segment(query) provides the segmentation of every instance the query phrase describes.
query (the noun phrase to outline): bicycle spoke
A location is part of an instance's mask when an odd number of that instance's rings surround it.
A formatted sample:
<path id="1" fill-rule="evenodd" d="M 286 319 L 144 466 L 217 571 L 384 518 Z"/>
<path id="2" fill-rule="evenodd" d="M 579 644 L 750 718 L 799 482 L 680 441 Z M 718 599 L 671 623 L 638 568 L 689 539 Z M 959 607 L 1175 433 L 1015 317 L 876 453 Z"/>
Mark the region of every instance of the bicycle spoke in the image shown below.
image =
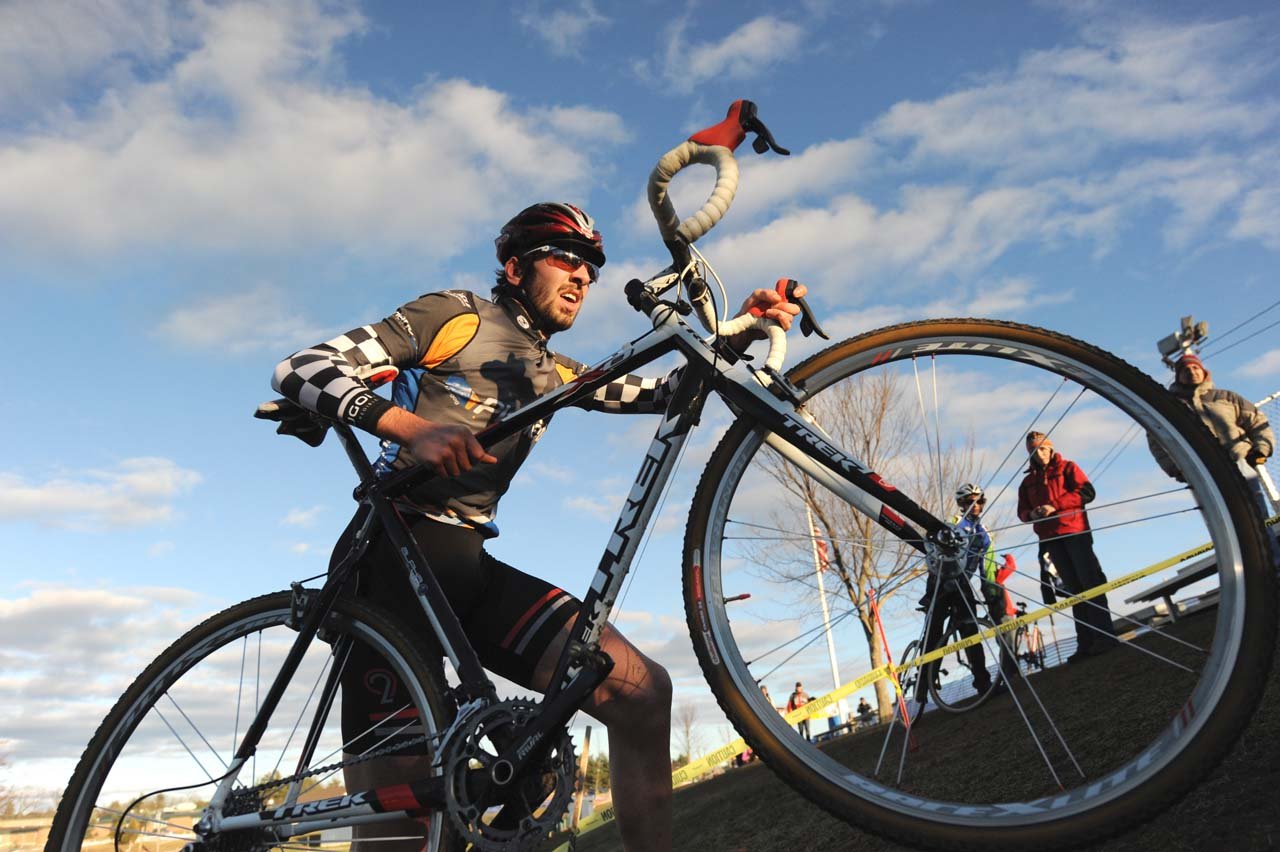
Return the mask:
<path id="1" fill-rule="evenodd" d="M 223 816 L 269 810 L 315 796 L 329 798 L 346 792 L 350 761 L 340 758 L 329 771 L 283 782 L 279 771 L 296 763 L 300 772 L 314 771 L 316 755 L 349 752 L 358 758 L 379 753 L 407 755 L 410 745 L 427 760 L 440 716 L 428 696 L 440 694 L 409 641 L 377 612 L 357 602 L 339 600 L 325 620 L 326 639 L 313 641 L 299 659 L 295 676 L 282 684 L 273 715 L 258 719 L 266 681 L 270 686 L 296 640 L 297 596 L 288 592 L 247 601 L 194 628 L 159 659 L 101 727 L 107 739 L 92 746 L 110 758 L 106 763 L 81 762 L 92 769 L 91 788 L 73 800 L 84 803 L 64 841 L 55 844 L 61 852 L 93 844 L 102 819 L 120 811 L 123 803 L 140 802 L 127 815 L 127 838 L 195 840 L 186 818 L 197 819 L 208 805 L 217 783 L 230 776 L 215 767 L 229 763 L 211 744 L 235 742 L 238 750 L 248 727 L 260 730 L 255 751 L 263 755 L 265 775 L 255 776 L 246 761 L 235 780 L 236 793 L 223 803 Z M 388 715 L 362 723 L 344 739 L 335 710 L 345 687 L 360 688 L 362 676 L 345 671 L 330 651 L 333 647 L 361 646 L 362 658 L 395 676 L 398 693 Z M 371 786 L 392 786 L 420 779 L 431 771 L 419 760 L 380 763 Z M 429 832 L 428 852 L 438 852 L 448 832 L 437 820 Z M 272 848 L 309 848 L 306 841 L 293 840 Z M 255 796 L 239 795 L 248 787 L 260 787 Z M 253 724 L 247 725 L 249 706 L 255 705 Z M 210 845 L 236 845 L 229 837 Z"/>

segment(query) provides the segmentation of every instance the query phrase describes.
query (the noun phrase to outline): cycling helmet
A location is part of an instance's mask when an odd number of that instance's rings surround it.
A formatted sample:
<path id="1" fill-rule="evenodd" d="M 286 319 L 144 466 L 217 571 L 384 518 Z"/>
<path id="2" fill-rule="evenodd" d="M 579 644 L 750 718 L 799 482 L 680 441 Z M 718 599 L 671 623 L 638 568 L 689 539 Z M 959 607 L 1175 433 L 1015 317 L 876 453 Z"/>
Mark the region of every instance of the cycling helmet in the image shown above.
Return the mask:
<path id="1" fill-rule="evenodd" d="M 959 487 L 955 493 L 955 499 L 960 506 L 966 506 L 973 500 L 983 500 L 985 496 L 982 488 L 976 484 L 970 483 L 966 483 Z"/>
<path id="2" fill-rule="evenodd" d="M 605 264 L 602 236 L 595 228 L 593 219 L 578 207 L 567 203 L 543 202 L 524 209 L 504 225 L 495 241 L 498 262 L 505 264 L 508 259 L 540 246 L 551 245 L 568 249 L 598 267 Z"/>

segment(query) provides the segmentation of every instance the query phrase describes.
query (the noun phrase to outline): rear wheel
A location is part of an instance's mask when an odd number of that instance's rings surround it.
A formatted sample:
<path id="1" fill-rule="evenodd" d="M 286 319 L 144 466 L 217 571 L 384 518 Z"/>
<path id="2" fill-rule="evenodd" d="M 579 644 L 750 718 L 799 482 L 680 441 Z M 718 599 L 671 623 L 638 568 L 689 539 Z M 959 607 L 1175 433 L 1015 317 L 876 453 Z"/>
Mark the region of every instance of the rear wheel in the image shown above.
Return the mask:
<path id="1" fill-rule="evenodd" d="M 911 737 L 901 737 L 900 721 L 818 747 L 797 736 L 761 697 L 758 683 L 819 680 L 830 669 L 816 588 L 811 528 L 829 545 L 831 569 L 824 572 L 832 642 L 844 679 L 855 678 L 839 699 L 873 687 L 884 719 L 895 696 L 884 664 L 921 632 L 925 561 L 769 447 L 766 432 L 751 422 L 734 423 L 713 454 L 695 495 L 685 541 L 684 586 L 688 621 L 700 664 L 723 709 L 755 751 L 795 788 L 842 818 L 909 843 L 947 849 L 1046 849 L 1081 843 L 1134 826 L 1183 794 L 1229 751 L 1257 705 L 1270 663 L 1276 628 L 1275 592 L 1258 517 L 1238 471 L 1193 414 L 1147 376 L 1097 348 L 1038 328 L 983 320 L 937 320 L 883 329 L 837 344 L 803 362 L 788 375 L 804 396 L 803 412 L 831 438 L 938 517 L 957 512 L 952 494 L 962 482 L 979 483 L 989 496 L 983 521 L 1000 551 L 1015 555 L 1018 567 L 1005 586 L 1014 600 L 1027 602 L 1026 622 L 1066 646 L 1048 649 L 1049 668 L 1030 678 L 1014 672 L 1009 696 L 968 715 L 933 714 Z M 1049 434 L 1058 452 L 1078 462 L 1098 490 L 1087 510 L 1089 534 L 1066 535 L 1076 553 L 1096 553 L 1109 581 L 1084 590 L 1089 597 L 1072 607 L 1042 605 L 1039 536 L 1014 512 L 1027 461 L 1024 438 L 1032 429 Z M 1182 591 L 1193 614 L 1164 625 L 1152 617 L 1151 588 L 1195 571 L 1204 579 Z M 994 682 L 1000 651 L 991 627 L 978 632 Z M 1176 482 L 1154 459 L 1147 439 L 1187 483 Z M 1071 665 L 1059 665 L 1079 641 L 1090 648 Z M 1118 648 L 1098 634 L 1118 633 Z"/>
<path id="2" fill-rule="evenodd" d="M 296 635 L 288 591 L 248 600 L 215 615 L 177 640 L 136 679 L 104 720 L 81 759 L 59 805 L 46 850 L 64 852 L 99 846 L 110 849 L 119 822 L 121 848 L 173 848 L 198 839 L 191 829 L 227 767 Z M 443 673 L 426 662 L 402 628 L 384 611 L 353 601 L 339 600 L 307 651 L 260 740 L 258 750 L 240 774 L 228 813 L 242 813 L 344 795 L 347 783 L 397 784 L 429 776 L 431 736 L 445 729 L 452 714 L 442 689 Z M 354 842 L 349 828 L 298 836 L 287 845 L 347 849 L 372 835 L 420 838 L 415 841 L 380 841 L 377 849 L 451 849 L 447 820 L 442 817 L 425 822 L 403 821 L 390 833 L 384 825 L 359 828 Z M 372 653 L 382 658 L 386 668 L 367 668 L 358 687 L 370 692 L 379 717 L 345 740 L 341 720 L 345 666 Z M 303 774 L 296 784 L 250 790 L 268 781 Z M 246 839 L 243 849 L 275 848 Z"/>

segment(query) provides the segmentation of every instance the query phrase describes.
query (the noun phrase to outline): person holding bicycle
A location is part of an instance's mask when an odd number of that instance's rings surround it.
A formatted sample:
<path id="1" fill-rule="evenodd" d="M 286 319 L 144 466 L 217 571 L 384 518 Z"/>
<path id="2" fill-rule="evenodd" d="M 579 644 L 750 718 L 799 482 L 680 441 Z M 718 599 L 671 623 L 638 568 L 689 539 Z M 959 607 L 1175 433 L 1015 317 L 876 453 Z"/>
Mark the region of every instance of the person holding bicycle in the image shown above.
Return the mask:
<path id="1" fill-rule="evenodd" d="M 494 522 L 498 502 L 545 427 L 546 420 L 485 450 L 475 435 L 507 413 L 585 372 L 584 365 L 548 349 L 550 336 L 573 326 L 605 260 L 603 241 L 590 216 L 573 204 L 549 202 L 531 205 L 507 222 L 495 240 L 498 268 L 491 300 L 461 289 L 429 293 L 403 305 L 390 316 L 289 356 L 278 365 L 271 384 L 284 396 L 307 409 L 373 433 L 383 440 L 376 469 L 381 476 L 417 464 L 433 468 L 438 476 L 412 492 L 399 506 L 485 667 L 525 687 L 546 691 L 580 605 L 568 592 L 488 555 L 483 542 L 499 534 Z M 671 683 L 666 671 L 608 625 L 600 646 L 615 664 L 607 678 L 584 703 L 584 709 L 608 727 L 616 816 L 627 850 L 671 848 L 669 746 Z M 429 637 L 431 630 L 404 573 L 378 570 L 398 562 L 393 545 L 384 534 L 371 542 L 363 557 L 356 594 L 378 602 Z M 386 666 L 377 658 L 352 661 L 343 677 L 343 740 L 356 740 L 394 703 L 397 684 L 384 682 Z M 676 372 L 661 380 L 627 376 L 603 387 L 582 408 L 621 413 L 661 412 Z M 749 296 L 742 310 L 758 309 L 787 329 L 800 310 L 773 291 L 760 289 Z M 363 377 L 396 370 L 390 402 L 372 392 Z M 360 838 L 403 836 L 407 826 L 387 823 L 360 830 Z M 347 779 L 357 788 L 379 783 L 368 771 L 372 762 L 351 767 Z M 335 548 L 335 559 L 347 552 L 363 518 L 358 512 Z M 745 349 L 756 332 L 730 342 Z"/>
<path id="2" fill-rule="evenodd" d="M 964 543 L 963 562 L 957 575 L 939 579 L 931 572 L 928 577 L 925 595 L 919 600 L 920 608 L 927 613 L 924 649 L 926 653 L 937 647 L 948 621 L 962 639 L 978 633 L 977 616 L 977 603 L 970 580 L 975 574 L 985 578 L 988 561 L 994 577 L 995 560 L 991 537 L 979 519 L 985 504 L 985 495 L 979 486 L 967 482 L 956 491 L 955 499 L 962 512 L 951 520 Z M 979 642 L 964 649 L 973 677 L 973 686 L 978 695 L 986 694 L 993 686 L 988 672 L 983 644 Z M 916 696 L 919 708 L 923 706 L 927 700 L 928 676 L 920 676 L 917 681 Z"/>

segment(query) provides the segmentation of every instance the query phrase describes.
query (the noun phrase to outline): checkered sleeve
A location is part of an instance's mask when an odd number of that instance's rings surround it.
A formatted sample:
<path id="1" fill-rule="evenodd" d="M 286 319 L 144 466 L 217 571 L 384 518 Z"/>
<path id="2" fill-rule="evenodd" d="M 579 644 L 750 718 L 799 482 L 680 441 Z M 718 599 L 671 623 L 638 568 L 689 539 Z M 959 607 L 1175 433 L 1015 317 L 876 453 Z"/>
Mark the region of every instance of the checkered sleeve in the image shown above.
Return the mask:
<path id="1" fill-rule="evenodd" d="M 369 432 L 391 403 L 373 393 L 361 378 L 375 369 L 392 364 L 393 359 L 371 326 L 363 326 L 324 343 L 297 352 L 277 364 L 272 381 L 273 388 L 289 399 L 310 410 L 332 419 L 350 423 Z"/>
<path id="2" fill-rule="evenodd" d="M 372 392 L 363 379 L 386 366 L 407 367 L 417 365 L 441 326 L 467 308 L 457 297 L 441 298 L 446 294 L 428 294 L 400 308 L 384 321 L 355 329 L 326 342 L 295 353 L 278 364 L 272 378 L 273 389 L 307 409 L 371 432 L 379 419 L 393 404 Z"/>
<path id="3" fill-rule="evenodd" d="M 665 410 L 684 367 L 678 367 L 662 378 L 627 375 L 613 381 L 602 387 L 588 400 L 581 403 L 580 407 L 590 410 L 617 413 L 635 414 L 640 413 L 659 413 Z"/>

